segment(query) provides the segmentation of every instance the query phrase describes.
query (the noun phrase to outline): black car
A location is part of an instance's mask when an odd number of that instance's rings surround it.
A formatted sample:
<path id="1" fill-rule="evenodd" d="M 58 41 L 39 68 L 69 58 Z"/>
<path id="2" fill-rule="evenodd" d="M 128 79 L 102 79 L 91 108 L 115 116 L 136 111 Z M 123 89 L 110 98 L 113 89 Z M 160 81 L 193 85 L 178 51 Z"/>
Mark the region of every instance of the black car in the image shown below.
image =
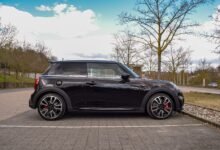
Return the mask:
<path id="1" fill-rule="evenodd" d="M 126 66 L 120 63 L 113 61 L 79 60 L 75 61 L 62 61 L 52 62 L 50 66 L 35 82 L 35 90 L 29 101 L 29 106 L 34 109 L 37 108 L 41 117 L 47 120 L 53 120 L 61 118 L 66 112 L 75 111 L 115 111 L 142 112 L 148 114 L 150 117 L 158 119 L 164 119 L 170 117 L 173 111 L 181 111 L 184 103 L 184 99 L 183 95 L 176 85 L 171 82 L 160 80 L 143 79 Z"/>

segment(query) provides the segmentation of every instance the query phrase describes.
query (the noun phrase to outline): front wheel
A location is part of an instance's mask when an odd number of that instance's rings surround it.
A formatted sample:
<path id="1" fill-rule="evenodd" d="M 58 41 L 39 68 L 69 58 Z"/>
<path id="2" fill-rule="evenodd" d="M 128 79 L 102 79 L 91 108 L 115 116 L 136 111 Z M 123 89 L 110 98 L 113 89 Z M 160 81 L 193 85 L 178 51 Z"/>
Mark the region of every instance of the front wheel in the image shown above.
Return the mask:
<path id="1" fill-rule="evenodd" d="M 39 102 L 38 103 L 38 112 L 43 119 L 48 120 L 55 120 L 59 119 L 64 115 L 66 110 L 66 106 L 63 98 L 60 96 L 56 94 L 52 93 L 48 94 L 47 94 L 40 98 Z"/>
<path id="2" fill-rule="evenodd" d="M 146 106 L 147 107 L 146 110 L 150 117 L 157 119 L 165 119 L 171 116 L 174 108 L 173 101 L 167 94 L 162 93 L 158 93 L 154 95 L 149 99 L 149 100 Z"/>

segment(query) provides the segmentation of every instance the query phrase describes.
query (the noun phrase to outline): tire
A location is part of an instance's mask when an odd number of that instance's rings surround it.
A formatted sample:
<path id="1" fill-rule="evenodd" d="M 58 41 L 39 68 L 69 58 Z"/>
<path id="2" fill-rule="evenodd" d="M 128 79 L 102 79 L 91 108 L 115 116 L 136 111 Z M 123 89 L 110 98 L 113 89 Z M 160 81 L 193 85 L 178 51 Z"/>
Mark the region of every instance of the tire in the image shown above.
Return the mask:
<path id="1" fill-rule="evenodd" d="M 174 108 L 174 105 L 173 100 L 169 95 L 162 93 L 158 93 L 152 96 L 151 97 L 147 103 L 146 108 L 147 113 L 151 118 L 158 119 L 165 119 L 171 116 L 173 112 Z"/>
<path id="2" fill-rule="evenodd" d="M 66 111 L 66 105 L 64 99 L 59 95 L 54 93 L 50 93 L 41 97 L 38 103 L 38 112 L 41 117 L 46 120 L 57 120 L 63 117 Z"/>

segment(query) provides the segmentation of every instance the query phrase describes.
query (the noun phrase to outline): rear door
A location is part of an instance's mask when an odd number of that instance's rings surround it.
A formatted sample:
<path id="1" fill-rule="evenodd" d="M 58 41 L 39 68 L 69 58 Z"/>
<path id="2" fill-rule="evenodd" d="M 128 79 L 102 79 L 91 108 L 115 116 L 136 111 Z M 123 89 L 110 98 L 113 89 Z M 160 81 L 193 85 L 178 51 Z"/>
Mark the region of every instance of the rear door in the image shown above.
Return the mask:
<path id="1" fill-rule="evenodd" d="M 47 74 L 54 74 L 56 77 L 56 81 L 53 81 L 61 85 L 56 85 L 60 88 L 66 92 L 70 98 L 72 103 L 72 107 L 76 109 L 81 107 L 85 107 L 86 105 L 86 103 L 83 97 L 83 96 L 85 93 L 85 91 L 83 87 L 86 83 L 87 76 L 87 72 L 86 63 L 82 62 L 63 62 L 55 64 L 54 63 L 53 69 Z"/>

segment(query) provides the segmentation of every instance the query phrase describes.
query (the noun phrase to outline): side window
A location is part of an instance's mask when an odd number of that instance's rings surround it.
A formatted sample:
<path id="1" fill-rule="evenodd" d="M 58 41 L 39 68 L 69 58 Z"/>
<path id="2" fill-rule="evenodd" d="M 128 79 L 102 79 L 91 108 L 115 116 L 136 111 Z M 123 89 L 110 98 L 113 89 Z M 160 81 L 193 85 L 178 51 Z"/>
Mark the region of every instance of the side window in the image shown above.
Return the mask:
<path id="1" fill-rule="evenodd" d="M 88 63 L 88 76 L 91 77 L 109 78 L 120 78 L 121 75 L 125 73 L 117 64 L 111 63 L 113 64 L 109 63 Z"/>
<path id="2" fill-rule="evenodd" d="M 51 68 L 48 73 L 48 75 L 64 75 L 79 76 L 87 76 L 86 63 L 72 63 L 67 62 L 63 63 L 53 64 L 53 66 L 51 66 Z"/>

